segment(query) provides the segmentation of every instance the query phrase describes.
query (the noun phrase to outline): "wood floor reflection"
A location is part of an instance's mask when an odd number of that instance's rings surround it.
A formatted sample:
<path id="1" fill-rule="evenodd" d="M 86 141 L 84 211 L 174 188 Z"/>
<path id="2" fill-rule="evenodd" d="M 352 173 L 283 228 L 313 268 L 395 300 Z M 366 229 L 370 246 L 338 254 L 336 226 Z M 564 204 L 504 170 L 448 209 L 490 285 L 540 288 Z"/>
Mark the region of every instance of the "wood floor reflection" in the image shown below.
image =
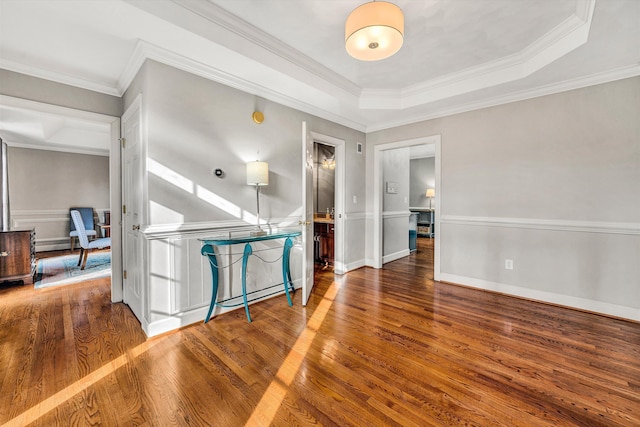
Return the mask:
<path id="1" fill-rule="evenodd" d="M 480 426 L 640 426 L 640 324 L 433 281 L 433 240 L 419 239 L 419 251 L 380 270 L 363 268 L 338 277 L 329 271 L 318 271 L 310 305 L 301 308 L 299 292 L 292 307 L 288 307 L 284 295 L 252 306 L 253 323 L 247 323 L 242 309 L 147 341 L 126 305 L 110 303 L 108 279 L 36 291 L 29 286 L 0 289 L 0 425 L 59 425 L 242 426 L 246 425 L 407 426 L 475 425 Z"/>

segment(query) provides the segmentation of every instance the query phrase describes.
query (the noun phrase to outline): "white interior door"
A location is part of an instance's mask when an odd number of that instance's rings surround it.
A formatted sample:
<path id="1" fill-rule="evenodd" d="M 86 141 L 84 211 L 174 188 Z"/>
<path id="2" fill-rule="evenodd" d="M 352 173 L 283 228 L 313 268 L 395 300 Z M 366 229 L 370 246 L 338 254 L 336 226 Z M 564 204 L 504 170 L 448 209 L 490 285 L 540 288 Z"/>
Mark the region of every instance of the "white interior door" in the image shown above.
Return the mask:
<path id="1" fill-rule="evenodd" d="M 142 216 L 141 210 L 143 193 L 142 174 L 141 104 L 138 99 L 126 111 L 122 120 L 122 135 L 125 141 L 122 151 L 123 179 L 123 186 L 122 190 L 124 206 L 122 219 L 123 241 L 123 268 L 124 272 L 123 283 L 124 294 L 123 299 L 129 306 L 138 319 L 142 322 L 143 308 L 143 287 L 142 250 L 143 238 L 139 232 Z"/>
<path id="2" fill-rule="evenodd" d="M 302 305 L 306 306 L 314 284 L 314 247 L 313 198 L 313 139 L 311 134 L 307 128 L 306 122 L 302 122 L 302 152 L 303 164 L 302 175 L 303 179 L 302 192 L 302 224 L 303 257 L 302 272 L 303 276 L 302 285 Z"/>

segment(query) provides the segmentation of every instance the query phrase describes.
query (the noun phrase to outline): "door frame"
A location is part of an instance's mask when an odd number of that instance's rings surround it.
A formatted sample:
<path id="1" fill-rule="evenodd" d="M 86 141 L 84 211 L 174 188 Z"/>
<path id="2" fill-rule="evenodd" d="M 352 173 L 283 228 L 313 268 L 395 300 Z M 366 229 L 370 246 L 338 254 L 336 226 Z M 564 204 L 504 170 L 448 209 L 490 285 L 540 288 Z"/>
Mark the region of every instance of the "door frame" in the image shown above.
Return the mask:
<path id="1" fill-rule="evenodd" d="M 336 164 L 335 171 L 335 181 L 334 185 L 335 189 L 334 198 L 335 209 L 334 222 L 334 273 L 341 275 L 346 272 L 345 264 L 344 243 L 345 230 L 344 219 L 345 200 L 346 142 L 345 140 L 312 131 L 311 135 L 314 143 L 318 143 L 335 147 L 335 160 Z"/>
<path id="2" fill-rule="evenodd" d="M 435 193 L 435 221 L 434 232 L 436 237 L 434 243 L 434 280 L 440 280 L 440 251 L 441 233 L 440 229 L 441 207 L 441 134 L 407 140 L 403 140 L 375 145 L 374 150 L 373 179 L 373 267 L 378 269 L 383 267 L 382 261 L 383 257 L 382 249 L 383 247 L 383 222 L 382 218 L 383 210 L 382 202 L 383 194 L 383 152 L 389 150 L 427 144 L 435 144 L 435 182 L 436 186 Z"/>
<path id="3" fill-rule="evenodd" d="M 122 242 L 120 237 L 121 205 L 120 156 L 120 121 L 119 117 L 61 106 L 4 95 L 0 95 L 0 104 L 6 106 L 29 110 L 60 115 L 65 115 L 69 117 L 110 124 L 109 176 L 111 224 L 112 245 L 111 250 L 111 301 L 115 303 L 123 300 L 122 266 Z"/>

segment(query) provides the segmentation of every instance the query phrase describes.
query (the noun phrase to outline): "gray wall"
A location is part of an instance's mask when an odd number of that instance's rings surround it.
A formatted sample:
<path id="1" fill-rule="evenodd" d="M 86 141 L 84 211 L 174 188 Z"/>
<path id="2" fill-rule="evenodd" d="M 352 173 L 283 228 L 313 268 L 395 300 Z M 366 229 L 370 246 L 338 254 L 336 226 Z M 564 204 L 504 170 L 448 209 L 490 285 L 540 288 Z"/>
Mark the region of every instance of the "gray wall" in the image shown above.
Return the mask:
<path id="1" fill-rule="evenodd" d="M 435 188 L 435 157 L 428 157 L 430 158 L 411 159 L 410 162 L 410 200 L 409 198 L 410 207 L 416 207 L 429 208 L 429 198 L 426 197 L 426 190 L 429 188 Z M 435 209 L 435 197 L 432 201 L 431 206 Z"/>
<path id="2" fill-rule="evenodd" d="M 9 183 L 11 203 L 11 220 L 17 227 L 35 227 L 38 250 L 60 249 L 60 245 L 68 248 L 69 240 L 69 208 L 73 206 L 86 207 L 93 207 L 102 219 L 102 213 L 109 208 L 109 157 L 51 151 L 9 147 L 8 151 L 9 165 Z"/>
<path id="3" fill-rule="evenodd" d="M 432 120 L 373 133 L 367 135 L 367 151 L 372 154 L 373 145 L 439 134 L 442 138 L 441 271 L 449 280 L 511 292 L 531 295 L 579 304 L 585 299 L 587 308 L 593 301 L 598 309 L 611 304 L 621 307 L 640 308 L 640 103 L 640 76 L 609 83 Z M 514 260 L 514 270 L 504 270 L 505 258 Z M 368 178 L 372 177 L 372 168 L 367 169 Z M 640 318 L 636 309 L 631 314 Z"/>
<path id="4" fill-rule="evenodd" d="M 301 214 L 302 186 L 302 122 L 306 121 L 311 131 L 346 140 L 346 166 L 356 179 L 346 185 L 346 197 L 360 199 L 359 204 L 349 203 L 344 211 L 358 213 L 364 206 L 365 188 L 356 184 L 364 181 L 364 158 L 356 152 L 356 143 L 365 139 L 362 133 L 257 97 L 154 61 L 147 61 L 123 98 L 126 107 L 141 93 L 147 144 L 148 187 L 145 202 L 149 213 L 142 221 L 142 228 L 181 224 L 185 227 L 199 223 L 225 223 L 243 221 L 252 225 L 250 216 L 255 215 L 255 188 L 246 184 L 246 163 L 258 159 L 269 163 L 269 185 L 263 188 L 260 205 L 261 218 L 268 220 L 288 219 L 295 227 Z M 168 240 L 151 240 L 147 247 L 149 292 L 143 316 L 150 322 L 163 322 L 171 308 L 165 296 L 170 295 L 179 312 L 195 312 L 208 304 L 211 290 L 207 277 L 209 266 L 203 262 L 199 250 L 201 243 L 186 236 Z M 360 224 L 345 226 L 345 245 L 346 263 L 364 259 L 364 212 L 360 212 Z M 256 261 L 247 280 L 248 290 L 281 279 L 281 272 L 274 265 Z M 223 296 L 230 296 L 239 282 L 241 264 L 237 263 L 224 272 L 221 282 Z M 262 124 L 253 123 L 252 114 L 257 108 L 266 117 Z M 300 271 L 299 252 L 296 247 L 292 256 L 292 269 Z M 216 167 L 225 171 L 224 178 L 217 178 L 211 173 Z M 155 173 L 159 164 L 171 174 Z"/>
<path id="5" fill-rule="evenodd" d="M 292 216 L 300 208 L 301 190 L 301 123 L 306 120 L 309 128 L 313 131 L 345 140 L 347 145 L 347 169 L 364 181 L 364 162 L 361 155 L 355 154 L 355 143 L 365 138 L 362 133 L 179 70 L 153 61 L 147 61 L 135 82 L 125 94 L 125 105 L 129 105 L 139 92 L 143 92 L 143 102 L 148 128 L 148 158 L 170 169 L 190 181 L 195 187 L 199 186 L 244 211 L 255 213 L 255 188 L 246 185 L 246 163 L 258 159 L 269 162 L 270 178 L 269 186 L 263 188 L 261 200 L 261 216 L 267 218 Z M 193 193 L 185 191 L 156 175 L 149 173 L 148 196 L 150 202 L 177 213 L 174 219 L 157 215 L 151 207 L 149 224 L 168 223 L 179 220 L 185 223 L 203 221 L 238 219 L 233 212 L 207 202 Z M 348 203 L 345 210 L 351 212 L 364 211 L 365 187 L 347 183 L 347 198 L 351 201 L 353 195 L 359 196 L 361 204 Z M 266 117 L 262 124 L 253 123 L 251 115 L 259 107 Z M 220 167 L 226 172 L 223 179 L 216 178 L 210 171 Z M 363 257 L 363 243 L 359 242 L 362 247 L 359 251 Z"/>

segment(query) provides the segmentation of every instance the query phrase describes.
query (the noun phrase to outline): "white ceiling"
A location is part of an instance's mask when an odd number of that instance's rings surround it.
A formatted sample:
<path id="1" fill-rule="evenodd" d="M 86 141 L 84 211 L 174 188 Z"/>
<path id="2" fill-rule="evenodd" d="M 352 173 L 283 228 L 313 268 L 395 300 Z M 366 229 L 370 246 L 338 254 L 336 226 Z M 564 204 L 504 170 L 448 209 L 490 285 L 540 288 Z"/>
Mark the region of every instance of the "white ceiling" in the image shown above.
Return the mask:
<path id="1" fill-rule="evenodd" d="M 0 68 L 6 69 L 119 96 L 123 93 L 144 60 L 150 58 L 365 132 L 632 76 L 640 75 L 640 0 L 393 0 L 405 13 L 405 41 L 400 53 L 378 62 L 361 62 L 349 57 L 344 48 L 344 19 L 362 0 L 0 0 Z M 6 132 L 5 119 L 16 121 L 16 111 L 0 110 L 1 131 Z M 42 126 L 42 130 L 54 126 L 62 139 L 64 123 Z M 39 139 L 32 130 L 28 138 Z M 19 133 L 11 129 L 13 139 Z"/>

